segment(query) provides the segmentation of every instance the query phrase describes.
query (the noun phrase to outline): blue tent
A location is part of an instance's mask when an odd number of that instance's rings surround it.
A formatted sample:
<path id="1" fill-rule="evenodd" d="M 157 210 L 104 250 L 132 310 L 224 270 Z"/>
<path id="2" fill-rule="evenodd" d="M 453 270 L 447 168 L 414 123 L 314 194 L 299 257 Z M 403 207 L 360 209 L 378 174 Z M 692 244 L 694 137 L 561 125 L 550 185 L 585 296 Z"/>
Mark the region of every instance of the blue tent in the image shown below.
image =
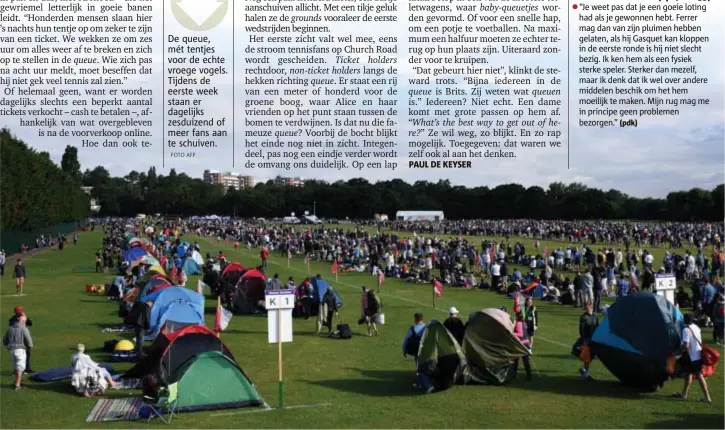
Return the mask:
<path id="1" fill-rule="evenodd" d="M 137 260 L 148 254 L 144 248 L 140 247 L 132 247 L 122 253 L 123 260 L 129 262 L 129 263 Z"/>
<path id="2" fill-rule="evenodd" d="M 546 294 L 546 287 L 545 287 L 541 284 L 537 284 L 533 291 L 533 297 L 538 298 L 543 298 Z"/>
<path id="3" fill-rule="evenodd" d="M 189 244 L 185 242 L 177 246 L 177 256 L 178 256 L 183 259 L 186 255 L 187 251 L 189 248 Z"/>
<path id="4" fill-rule="evenodd" d="M 150 301 L 155 302 L 157 298 L 163 290 L 167 288 L 172 288 L 171 283 L 168 279 L 164 278 L 155 278 L 148 281 L 143 287 L 140 294 L 140 301 L 145 302 Z M 162 287 L 167 286 L 166 288 Z"/>
<path id="5" fill-rule="evenodd" d="M 667 371 L 667 359 L 678 351 L 681 341 L 681 332 L 683 328 L 683 317 L 679 310 L 663 297 L 647 292 L 642 292 L 620 298 L 608 309 L 607 314 L 594 333 L 592 339 L 592 348 L 596 355 L 609 371 L 624 384 L 645 390 L 655 390 L 669 378 Z"/>
<path id="6" fill-rule="evenodd" d="M 186 258 L 182 266 L 182 269 L 186 275 L 197 275 L 201 274 L 201 270 L 198 264 L 193 258 L 189 257 L 187 258 Z"/>
<path id="7" fill-rule="evenodd" d="M 182 287 L 169 287 L 161 290 L 153 304 L 150 314 L 150 331 L 155 334 L 161 328 L 163 316 L 173 303 L 190 303 L 203 318 L 204 312 L 204 297 L 198 293 Z"/>
<path id="8" fill-rule="evenodd" d="M 317 302 L 321 303 L 328 289 L 331 288 L 328 282 L 322 279 L 315 278 L 311 280 L 315 293 L 314 298 Z M 333 288 L 334 293 L 337 299 L 338 308 L 342 306 L 343 302 L 337 291 Z"/>
<path id="9" fill-rule="evenodd" d="M 203 311 L 200 312 L 196 305 L 188 301 L 179 300 L 171 303 L 165 310 L 156 328 L 152 330 L 152 337 L 155 337 L 164 326 L 165 324 L 170 323 L 177 327 L 189 325 L 205 325 Z"/>

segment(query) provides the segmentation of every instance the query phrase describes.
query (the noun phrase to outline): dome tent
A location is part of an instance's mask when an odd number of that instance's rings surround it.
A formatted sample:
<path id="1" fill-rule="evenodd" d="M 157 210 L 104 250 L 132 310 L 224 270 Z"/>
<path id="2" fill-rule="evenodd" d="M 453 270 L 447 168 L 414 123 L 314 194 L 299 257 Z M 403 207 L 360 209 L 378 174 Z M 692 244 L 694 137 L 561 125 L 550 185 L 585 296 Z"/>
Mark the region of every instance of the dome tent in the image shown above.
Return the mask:
<path id="1" fill-rule="evenodd" d="M 420 341 L 420 348 L 418 353 L 417 372 L 427 376 L 437 391 L 446 390 L 455 384 L 462 374 L 466 361 L 463 352 L 455 339 L 442 323 L 436 320 L 432 320 L 427 324 Z"/>
<path id="2" fill-rule="evenodd" d="M 490 308 L 475 312 L 471 315 L 466 326 L 462 348 L 466 358 L 467 367 L 463 383 L 470 384 L 478 384 L 501 385 L 509 382 L 516 377 L 519 359 L 528 353 L 528 350 L 513 333 L 514 325 L 507 313 L 498 309 Z"/>
<path id="3" fill-rule="evenodd" d="M 594 333 L 592 339 L 592 350 L 608 370 L 624 384 L 645 391 L 657 390 L 670 376 L 667 372 L 667 358 L 677 352 L 681 343 L 681 333 L 684 326 L 682 314 L 664 297 L 648 292 L 641 292 L 618 299 L 608 310 L 607 314 Z"/>
<path id="4" fill-rule="evenodd" d="M 164 384 L 177 383 L 178 399 L 177 406 L 179 411 L 194 411 L 257 406 L 265 404 L 252 382 L 243 371 L 228 348 L 214 332 L 204 326 L 188 326 L 177 331 L 158 336 L 153 342 L 149 354 L 123 375 L 123 378 L 142 378 L 148 375 L 154 375 Z"/>

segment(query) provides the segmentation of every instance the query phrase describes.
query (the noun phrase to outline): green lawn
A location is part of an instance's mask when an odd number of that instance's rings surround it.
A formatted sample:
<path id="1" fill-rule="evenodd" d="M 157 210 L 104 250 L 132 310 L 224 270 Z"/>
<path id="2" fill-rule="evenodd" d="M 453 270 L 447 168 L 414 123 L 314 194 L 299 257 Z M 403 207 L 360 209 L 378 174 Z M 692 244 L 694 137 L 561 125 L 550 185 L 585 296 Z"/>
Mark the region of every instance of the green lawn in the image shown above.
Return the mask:
<path id="1" fill-rule="evenodd" d="M 489 292 L 448 288 L 433 310 L 430 285 L 408 285 L 388 278 L 382 292 L 387 322 L 377 337 L 356 336 L 347 341 L 315 337 L 313 321 L 295 320 L 295 341 L 284 346 L 287 409 L 259 413 L 244 409 L 182 414 L 173 420 L 172 427 L 199 428 L 552 428 L 723 428 L 723 371 L 708 379 L 714 402 L 711 406 L 693 401 L 699 397 L 699 387 L 694 385 L 690 401 L 675 401 L 668 396 L 682 387 L 682 381 L 667 383 L 661 392 L 641 395 L 621 386 L 598 361 L 591 366 L 596 382 L 586 383 L 577 378 L 578 362 L 568 354 L 576 337 L 579 311 L 559 305 L 538 302 L 540 324 L 533 355 L 534 381 L 521 379 L 506 387 L 467 386 L 429 395 L 420 395 L 411 386 L 414 375 L 412 360 L 402 357 L 401 342 L 415 312 L 423 312 L 427 320 L 446 317 L 445 309 L 454 304 L 464 316 L 480 308 L 506 306 L 511 309 L 511 300 Z M 32 357 L 35 370 L 68 365 L 76 343 L 83 343 L 98 362 L 109 358 L 99 350 L 105 341 L 115 336 L 99 332 L 103 326 L 119 323 L 116 303 L 83 293 L 85 284 L 109 282 L 111 274 L 93 274 L 94 254 L 101 240 L 100 233 L 81 233 L 79 245 L 45 251 L 26 259 L 28 274 L 25 297 L 16 297 L 10 272 L 1 281 L 0 321 L 8 321 L 14 305 L 23 305 L 34 323 L 32 331 L 36 346 Z M 26 390 L 14 392 L 7 351 L 1 351 L 0 428 L 150 427 L 146 422 L 84 423 L 96 400 L 78 396 L 67 381 L 45 384 L 27 382 Z M 222 337 L 269 404 L 277 405 L 277 347 L 267 343 L 265 317 L 236 315 Z M 335 283 L 328 264 L 313 263 L 312 271 L 331 279 L 346 303 L 341 316 L 358 331 L 359 285 L 375 286 L 375 278 L 366 275 L 344 274 Z M 198 237 L 203 252 L 217 253 L 223 247 L 230 260 L 249 265 L 258 265 L 258 250 L 237 249 Z M 308 273 L 301 258 L 295 259 L 288 269 L 286 259 L 274 253 L 269 271 L 278 272 L 283 279 L 293 275 L 298 281 Z M 213 326 L 215 301 L 207 300 L 207 324 Z M 138 395 L 138 392 L 110 391 L 109 396 Z M 710 343 L 712 330 L 703 330 L 703 337 Z M 658 262 L 664 250 L 654 250 Z M 130 363 L 116 367 L 125 371 Z M 561 244 L 545 242 L 550 248 Z M 187 285 L 196 285 L 196 276 Z M 532 241 L 524 241 L 530 250 Z"/>

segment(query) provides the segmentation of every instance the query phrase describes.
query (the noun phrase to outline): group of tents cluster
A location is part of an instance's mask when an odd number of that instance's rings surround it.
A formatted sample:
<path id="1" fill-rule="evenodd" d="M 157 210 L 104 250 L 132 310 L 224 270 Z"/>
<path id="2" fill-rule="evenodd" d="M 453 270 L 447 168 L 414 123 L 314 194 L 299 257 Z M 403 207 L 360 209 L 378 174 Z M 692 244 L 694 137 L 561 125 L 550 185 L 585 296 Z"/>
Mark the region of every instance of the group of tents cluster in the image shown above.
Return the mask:
<path id="1" fill-rule="evenodd" d="M 204 296 L 185 287 L 177 286 L 167 278 L 164 268 L 158 261 L 162 254 L 157 246 L 147 239 L 136 237 L 131 231 L 125 236 L 127 249 L 122 253 L 131 268 L 141 263 L 149 267 L 144 276 L 126 291 L 123 297 L 124 304 L 142 303 L 150 306 L 149 327 L 145 340 L 152 340 L 148 353 L 131 369 L 122 378 L 140 378 L 147 382 L 143 386 L 161 387 L 175 385 L 177 398 L 175 404 L 176 409 L 182 411 L 203 410 L 263 405 L 263 400 L 228 348 L 217 334 L 206 326 L 204 318 Z M 189 254 L 182 245 L 176 244 L 177 253 Z"/>
<path id="2" fill-rule="evenodd" d="M 267 287 L 267 276 L 261 271 L 254 268 L 246 268 L 242 264 L 234 262 L 227 264 L 222 268 L 209 268 L 204 270 L 203 283 L 208 286 L 213 296 L 219 296 L 224 307 L 236 314 L 266 313 L 264 302 L 264 298 Z M 318 277 L 314 277 L 310 280 L 314 293 L 309 315 L 316 316 L 326 292 L 331 288 L 328 282 Z M 337 300 L 338 307 L 342 306 L 343 302 L 336 290 L 332 289 Z M 296 306 L 295 315 L 301 314 L 300 309 Z"/>
<path id="3" fill-rule="evenodd" d="M 675 365 L 681 342 L 681 334 L 684 327 L 683 317 L 679 310 L 663 297 L 649 292 L 641 292 L 622 298 L 608 308 L 608 312 L 594 333 L 590 347 L 595 355 L 609 371 L 625 385 L 644 391 L 656 390 L 678 373 Z M 417 371 L 428 376 L 437 390 L 447 389 L 455 384 L 477 384 L 499 385 L 508 383 L 516 377 L 518 360 L 530 352 L 514 334 L 514 324 L 507 312 L 497 309 L 485 309 L 472 314 L 466 325 L 463 341 L 460 345 L 442 323 L 432 320 L 426 327 L 421 338 Z"/>

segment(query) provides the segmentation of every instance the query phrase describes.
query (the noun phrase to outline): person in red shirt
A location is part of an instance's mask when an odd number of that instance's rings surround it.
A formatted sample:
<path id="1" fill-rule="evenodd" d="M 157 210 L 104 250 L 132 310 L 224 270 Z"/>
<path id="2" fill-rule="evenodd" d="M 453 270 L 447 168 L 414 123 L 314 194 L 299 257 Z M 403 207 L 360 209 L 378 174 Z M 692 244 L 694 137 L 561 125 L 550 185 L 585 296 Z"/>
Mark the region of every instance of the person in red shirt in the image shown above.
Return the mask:
<path id="1" fill-rule="evenodd" d="M 269 251 L 267 247 L 265 245 L 260 251 L 260 255 L 262 270 L 265 274 L 267 272 L 268 264 Z"/>

